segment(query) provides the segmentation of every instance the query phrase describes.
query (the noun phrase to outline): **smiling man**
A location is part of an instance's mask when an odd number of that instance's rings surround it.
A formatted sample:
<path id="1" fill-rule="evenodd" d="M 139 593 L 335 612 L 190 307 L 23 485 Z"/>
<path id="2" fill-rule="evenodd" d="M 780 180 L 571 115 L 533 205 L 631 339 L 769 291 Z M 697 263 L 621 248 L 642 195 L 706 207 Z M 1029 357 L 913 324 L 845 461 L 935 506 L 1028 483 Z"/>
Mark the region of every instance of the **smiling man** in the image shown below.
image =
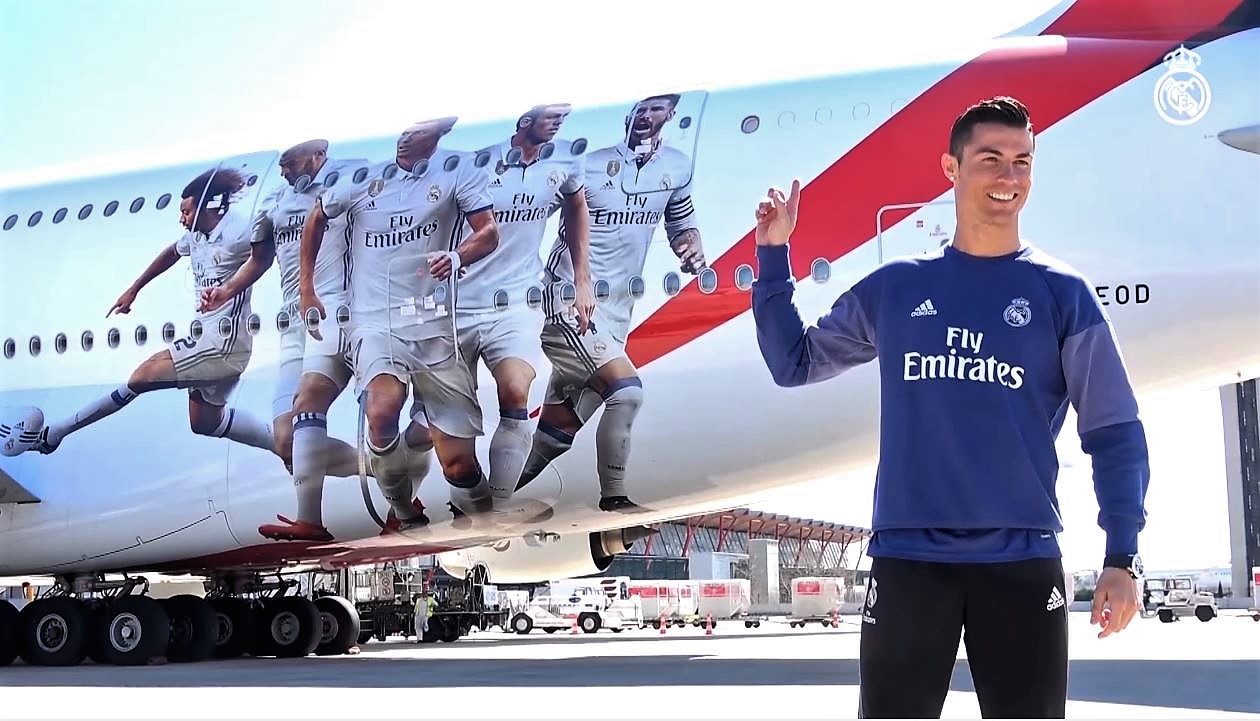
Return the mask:
<path id="1" fill-rule="evenodd" d="M 940 167 L 954 186 L 957 226 L 952 242 L 930 256 L 888 261 L 841 295 L 816 326 L 806 329 L 793 303 L 787 244 L 796 222 L 801 193 L 798 180 L 786 199 L 777 188 L 758 206 L 756 237 L 760 274 L 752 292 L 759 347 L 776 383 L 788 387 L 820 382 L 878 357 L 881 373 L 881 444 L 874 499 L 871 571 L 862 623 L 860 713 L 864 717 L 939 717 L 949 686 L 961 633 L 984 717 L 1064 717 L 1067 685 L 1067 596 L 1057 533 L 1063 529 L 1055 489 L 1058 467 L 1054 444 L 1070 403 L 1076 410 L 1083 449 L 1091 455 L 1106 547 L 1092 614 L 1105 636 L 1123 629 L 1137 612 L 1137 537 L 1145 521 L 1144 501 L 1149 475 L 1146 443 L 1131 385 L 1110 324 L 1089 283 L 1077 271 L 1021 240 L 1018 220 L 1031 190 L 1034 140 L 1028 109 L 1012 98 L 999 97 L 976 104 L 957 117 Z"/>

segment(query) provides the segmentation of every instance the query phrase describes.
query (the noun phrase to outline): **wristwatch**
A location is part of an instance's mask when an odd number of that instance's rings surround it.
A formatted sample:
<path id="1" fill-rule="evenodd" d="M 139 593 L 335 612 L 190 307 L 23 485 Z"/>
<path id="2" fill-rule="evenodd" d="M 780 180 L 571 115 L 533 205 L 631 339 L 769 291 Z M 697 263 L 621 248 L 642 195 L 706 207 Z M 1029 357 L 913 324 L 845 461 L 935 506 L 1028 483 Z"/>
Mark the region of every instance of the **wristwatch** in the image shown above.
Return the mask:
<path id="1" fill-rule="evenodd" d="M 1128 572 L 1132 578 L 1139 579 L 1143 574 L 1143 567 L 1139 554 L 1129 554 L 1107 555 L 1104 560 L 1103 568 L 1119 568 Z"/>

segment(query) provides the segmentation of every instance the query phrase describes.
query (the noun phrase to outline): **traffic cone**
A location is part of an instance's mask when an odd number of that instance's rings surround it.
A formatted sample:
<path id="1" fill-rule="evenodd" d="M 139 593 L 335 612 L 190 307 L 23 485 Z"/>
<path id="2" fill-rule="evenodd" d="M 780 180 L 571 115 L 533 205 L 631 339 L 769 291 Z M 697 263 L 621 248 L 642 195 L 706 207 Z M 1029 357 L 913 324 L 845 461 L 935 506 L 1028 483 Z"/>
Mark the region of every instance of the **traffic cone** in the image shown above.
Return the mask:
<path id="1" fill-rule="evenodd" d="M 573 622 L 571 628 L 571 635 L 577 635 L 579 632 L 578 617 L 576 613 L 573 617 Z"/>
<path id="2" fill-rule="evenodd" d="M 707 615 L 706 624 L 706 636 L 713 636 L 713 621 L 711 613 Z"/>

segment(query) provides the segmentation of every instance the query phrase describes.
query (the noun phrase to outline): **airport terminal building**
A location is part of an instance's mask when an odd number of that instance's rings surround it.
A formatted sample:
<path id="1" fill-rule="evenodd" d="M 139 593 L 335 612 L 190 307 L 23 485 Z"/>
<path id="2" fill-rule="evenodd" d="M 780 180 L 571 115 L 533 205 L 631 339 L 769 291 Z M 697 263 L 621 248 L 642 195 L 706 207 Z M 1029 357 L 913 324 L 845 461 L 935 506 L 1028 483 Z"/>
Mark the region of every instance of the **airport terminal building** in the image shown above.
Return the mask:
<path id="1" fill-rule="evenodd" d="M 789 599 L 792 579 L 805 576 L 834 576 L 860 587 L 865 583 L 864 573 L 856 570 L 872 533 L 864 528 L 741 508 L 715 513 L 698 515 L 657 525 L 658 534 L 636 541 L 628 552 L 617 557 L 603 576 L 628 576 L 635 579 L 718 579 L 741 578 L 758 579 L 777 580 L 780 599 Z"/>

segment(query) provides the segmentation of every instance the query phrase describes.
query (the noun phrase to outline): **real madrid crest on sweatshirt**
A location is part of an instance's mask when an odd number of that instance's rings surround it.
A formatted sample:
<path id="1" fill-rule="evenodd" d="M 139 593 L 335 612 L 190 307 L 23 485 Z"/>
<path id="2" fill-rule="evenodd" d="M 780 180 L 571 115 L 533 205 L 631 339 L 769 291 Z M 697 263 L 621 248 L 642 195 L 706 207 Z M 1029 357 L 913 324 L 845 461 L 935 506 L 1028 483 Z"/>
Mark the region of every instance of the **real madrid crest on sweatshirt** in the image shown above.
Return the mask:
<path id="1" fill-rule="evenodd" d="M 806 328 L 793 304 L 787 247 L 758 247 L 760 274 L 752 292 L 759 347 L 776 383 L 787 387 L 822 381 L 877 357 L 881 372 L 881 437 L 869 555 L 931 561 L 992 562 L 1060 556 L 1056 534 L 1063 529 L 1055 487 L 1059 467 L 1055 444 L 1070 402 L 1076 410 L 1083 450 L 1092 457 L 1100 525 L 1107 533 L 1106 553 L 1134 553 L 1145 520 L 1144 499 L 1149 478 L 1146 441 L 1129 379 L 1110 324 L 1089 283 L 1071 268 L 1031 246 L 1000 257 L 974 257 L 949 245 L 929 256 L 886 262 L 843 294 L 815 326 Z"/>

